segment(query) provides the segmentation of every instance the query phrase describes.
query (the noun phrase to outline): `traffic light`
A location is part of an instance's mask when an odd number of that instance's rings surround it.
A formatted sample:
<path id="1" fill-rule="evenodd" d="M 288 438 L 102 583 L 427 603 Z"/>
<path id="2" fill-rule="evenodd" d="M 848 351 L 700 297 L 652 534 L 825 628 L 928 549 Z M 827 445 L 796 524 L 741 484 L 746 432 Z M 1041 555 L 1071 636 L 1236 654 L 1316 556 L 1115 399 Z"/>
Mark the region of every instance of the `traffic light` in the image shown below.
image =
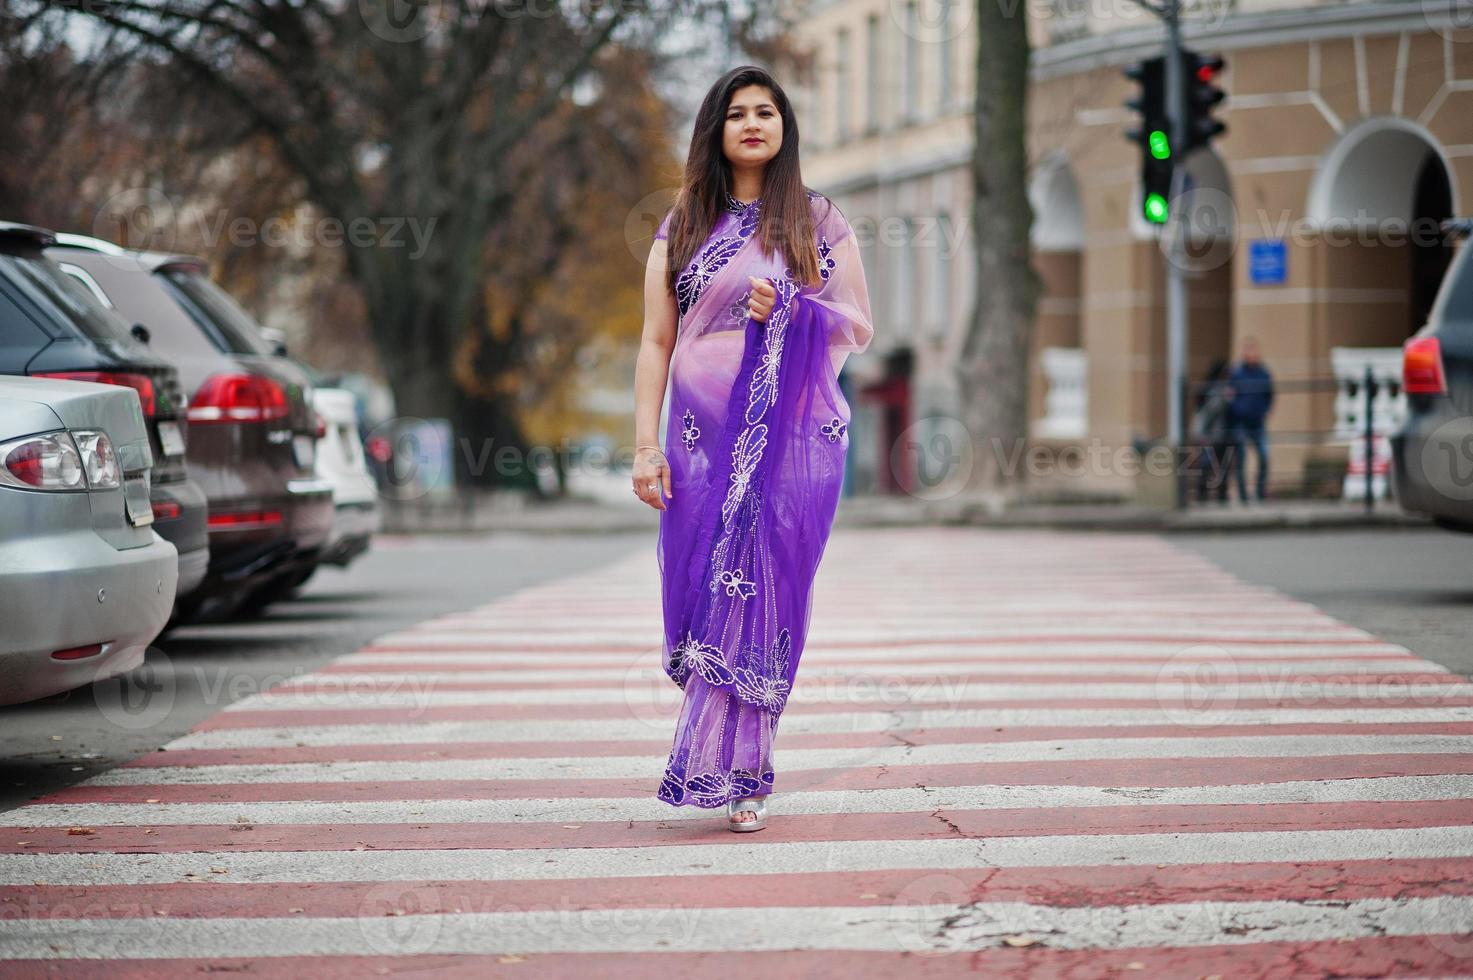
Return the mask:
<path id="1" fill-rule="evenodd" d="M 1215 109 L 1225 96 L 1224 91 L 1216 85 L 1217 77 L 1226 65 L 1221 55 L 1204 55 L 1192 50 L 1183 49 L 1183 74 L 1185 81 L 1186 145 L 1180 149 L 1183 154 L 1199 147 L 1204 147 L 1225 131 L 1226 125 L 1212 115 Z"/>
<path id="2" fill-rule="evenodd" d="M 1170 141 L 1170 127 L 1166 111 L 1166 65 L 1164 56 L 1156 56 L 1124 69 L 1124 74 L 1140 85 L 1139 94 L 1124 104 L 1139 115 L 1135 127 L 1126 131 L 1126 137 L 1141 147 L 1142 216 L 1150 224 L 1164 224 L 1168 217 L 1172 172 L 1176 155 Z"/>

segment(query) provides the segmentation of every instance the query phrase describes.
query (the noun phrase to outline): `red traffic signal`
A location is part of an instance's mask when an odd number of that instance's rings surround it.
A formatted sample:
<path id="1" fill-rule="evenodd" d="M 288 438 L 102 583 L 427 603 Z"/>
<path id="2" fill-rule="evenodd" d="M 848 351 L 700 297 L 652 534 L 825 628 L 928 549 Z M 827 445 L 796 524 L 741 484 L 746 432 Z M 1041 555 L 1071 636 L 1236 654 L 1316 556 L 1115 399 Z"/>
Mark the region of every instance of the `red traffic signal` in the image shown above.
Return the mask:
<path id="1" fill-rule="evenodd" d="M 1225 124 L 1214 117 L 1213 113 L 1217 105 L 1225 99 L 1225 92 L 1216 85 L 1217 77 L 1225 67 L 1225 61 L 1220 55 L 1210 54 L 1206 55 L 1184 48 L 1182 54 L 1185 85 L 1186 138 L 1182 153 L 1207 145 L 1226 130 Z"/>

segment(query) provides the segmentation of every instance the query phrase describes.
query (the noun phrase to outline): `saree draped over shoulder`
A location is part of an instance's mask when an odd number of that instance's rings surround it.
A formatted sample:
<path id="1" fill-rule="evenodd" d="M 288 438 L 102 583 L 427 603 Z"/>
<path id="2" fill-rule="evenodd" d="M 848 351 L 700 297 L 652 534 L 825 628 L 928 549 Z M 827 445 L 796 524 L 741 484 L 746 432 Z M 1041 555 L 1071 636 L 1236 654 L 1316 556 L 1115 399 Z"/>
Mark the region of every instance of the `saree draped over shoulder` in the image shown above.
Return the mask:
<path id="1" fill-rule="evenodd" d="M 732 799 L 768 793 L 775 782 L 771 754 L 779 719 L 792 688 L 810 622 L 811 586 L 837 510 L 849 439 L 850 410 L 836 380 L 847 357 L 868 347 L 873 329 L 860 251 L 847 220 L 825 197 L 809 192 L 821 273 L 819 284 L 800 284 L 791 277 L 780 251 L 765 254 L 755 233 L 762 202 L 731 199 L 711 235 L 677 279 L 678 334 L 671 361 L 666 447 L 673 493 L 661 515 L 657 550 L 662 581 L 664 672 L 685 691 L 673 746 L 656 796 L 675 806 L 720 807 Z M 749 277 L 772 279 L 778 296 L 765 324 L 748 317 Z M 668 214 L 656 237 L 668 234 Z"/>

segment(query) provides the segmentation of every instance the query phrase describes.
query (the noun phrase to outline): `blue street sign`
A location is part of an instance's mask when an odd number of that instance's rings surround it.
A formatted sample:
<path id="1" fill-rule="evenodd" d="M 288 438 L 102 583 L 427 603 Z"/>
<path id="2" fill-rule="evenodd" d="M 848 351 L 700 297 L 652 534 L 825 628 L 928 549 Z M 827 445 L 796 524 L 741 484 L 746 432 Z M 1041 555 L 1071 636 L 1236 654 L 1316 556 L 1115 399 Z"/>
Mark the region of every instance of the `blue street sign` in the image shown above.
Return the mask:
<path id="1" fill-rule="evenodd" d="M 1255 285 L 1274 285 L 1283 284 L 1286 280 L 1286 248 L 1284 239 L 1266 239 L 1250 241 L 1250 282 Z"/>

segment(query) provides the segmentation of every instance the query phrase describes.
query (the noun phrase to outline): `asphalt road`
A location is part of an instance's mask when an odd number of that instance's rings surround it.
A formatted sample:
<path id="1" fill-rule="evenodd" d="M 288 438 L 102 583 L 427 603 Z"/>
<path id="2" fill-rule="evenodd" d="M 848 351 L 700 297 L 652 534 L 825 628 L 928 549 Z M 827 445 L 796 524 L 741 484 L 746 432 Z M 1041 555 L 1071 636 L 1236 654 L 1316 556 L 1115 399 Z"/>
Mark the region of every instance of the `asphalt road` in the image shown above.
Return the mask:
<path id="1" fill-rule="evenodd" d="M 1171 535 L 1170 541 L 1191 548 L 1235 575 L 1311 603 L 1340 620 L 1369 631 L 1466 676 L 1473 676 L 1473 536 L 1429 528 L 1324 529 L 1304 531 L 1233 531 Z"/>
<path id="2" fill-rule="evenodd" d="M 475 607 L 524 586 L 613 561 L 653 544 L 647 534 L 499 535 L 453 539 L 433 536 L 388 540 L 347 570 L 323 569 L 297 600 L 276 604 L 257 620 L 184 628 L 157 642 L 144 669 L 132 676 L 33 703 L 0 709 L 6 737 L 0 765 L 0 810 L 8 809 L 159 748 L 230 703 L 362 646 L 376 637 L 444 613 Z M 1246 580 L 1270 586 L 1464 674 L 1473 676 L 1473 539 L 1431 528 L 1173 534 L 1169 541 L 1200 554 Z"/>

